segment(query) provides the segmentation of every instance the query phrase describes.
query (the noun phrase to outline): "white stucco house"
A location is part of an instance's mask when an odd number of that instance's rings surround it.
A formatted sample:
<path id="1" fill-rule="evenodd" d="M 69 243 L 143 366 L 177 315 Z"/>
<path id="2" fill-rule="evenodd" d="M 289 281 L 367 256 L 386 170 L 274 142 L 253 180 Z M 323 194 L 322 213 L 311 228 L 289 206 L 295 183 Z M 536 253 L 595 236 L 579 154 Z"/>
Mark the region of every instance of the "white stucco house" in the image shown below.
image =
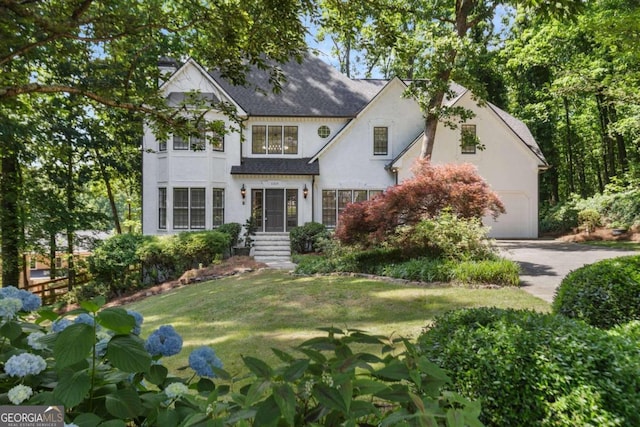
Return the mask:
<path id="1" fill-rule="evenodd" d="M 205 113 L 206 120 L 224 122 L 229 132 L 214 145 L 204 144 L 201 138 L 184 139 L 176 135 L 159 141 L 148 128 L 145 132 L 143 143 L 143 233 L 162 234 L 190 230 L 211 229 L 228 222 L 244 223 L 252 214 L 257 218 L 260 232 L 285 233 L 293 227 L 313 220 L 334 228 L 341 210 L 350 202 L 368 199 L 410 176 L 412 164 L 418 156 L 423 128 L 423 117 L 417 102 L 402 95 L 408 84 L 401 79 L 381 80 L 349 79 L 321 60 L 310 55 L 301 63 L 291 62 L 280 67 L 288 79 L 278 94 L 270 92 L 267 73 L 255 71 L 248 75 L 249 86 L 232 86 L 216 72 L 208 72 L 192 59 L 174 69 L 168 64 L 161 64 L 170 75 L 160 88 L 170 104 L 182 101 L 189 92 L 199 91 L 203 99 L 229 104 L 242 120 L 240 127 L 215 108 Z M 538 174 L 548 166 L 533 136 L 522 122 L 493 105 L 478 106 L 466 89 L 454 85 L 456 96 L 446 101 L 452 105 L 461 105 L 475 112 L 475 117 L 456 130 L 439 125 L 432 159 L 433 163 L 466 162 L 474 164 L 503 202 L 508 212 L 495 221 L 489 217 L 484 219 L 495 238 L 535 238 L 538 234 Z M 474 131 L 485 150 L 461 145 L 461 134 Z"/>

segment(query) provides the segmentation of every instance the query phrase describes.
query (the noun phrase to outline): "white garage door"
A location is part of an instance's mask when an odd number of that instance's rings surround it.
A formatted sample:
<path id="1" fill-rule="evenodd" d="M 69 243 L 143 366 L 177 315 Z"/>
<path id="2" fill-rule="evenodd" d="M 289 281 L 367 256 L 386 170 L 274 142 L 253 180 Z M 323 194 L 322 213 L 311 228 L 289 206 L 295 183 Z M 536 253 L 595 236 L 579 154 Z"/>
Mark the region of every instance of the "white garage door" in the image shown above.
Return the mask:
<path id="1" fill-rule="evenodd" d="M 498 192 L 497 193 L 504 205 L 506 210 L 506 214 L 502 214 L 495 220 L 490 216 L 483 218 L 483 223 L 491 228 L 489 233 L 490 237 L 497 238 L 538 238 L 534 233 L 536 229 L 534 221 L 538 221 L 532 211 L 531 200 L 525 193 L 519 192 Z"/>

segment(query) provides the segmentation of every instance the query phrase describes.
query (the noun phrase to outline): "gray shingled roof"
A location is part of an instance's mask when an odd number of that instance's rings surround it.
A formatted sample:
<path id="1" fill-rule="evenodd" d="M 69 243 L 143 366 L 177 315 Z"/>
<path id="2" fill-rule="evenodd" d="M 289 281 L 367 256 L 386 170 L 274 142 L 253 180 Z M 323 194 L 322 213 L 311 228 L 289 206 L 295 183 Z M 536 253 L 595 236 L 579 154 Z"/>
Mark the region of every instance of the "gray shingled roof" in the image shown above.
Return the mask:
<path id="1" fill-rule="evenodd" d="M 319 163 L 316 161 L 309 164 L 310 158 L 244 158 L 241 165 L 232 166 L 231 170 L 231 174 L 240 175 L 319 175 Z"/>
<path id="2" fill-rule="evenodd" d="M 382 80 L 352 80 L 342 74 L 330 65 L 318 58 L 311 55 L 306 55 L 301 63 L 291 61 L 280 66 L 286 80 L 279 93 L 272 93 L 268 72 L 254 68 L 247 74 L 247 86 L 235 86 L 223 79 L 218 72 L 209 72 L 213 79 L 251 116 L 326 117 L 355 117 L 360 110 L 365 107 L 384 85 Z"/>

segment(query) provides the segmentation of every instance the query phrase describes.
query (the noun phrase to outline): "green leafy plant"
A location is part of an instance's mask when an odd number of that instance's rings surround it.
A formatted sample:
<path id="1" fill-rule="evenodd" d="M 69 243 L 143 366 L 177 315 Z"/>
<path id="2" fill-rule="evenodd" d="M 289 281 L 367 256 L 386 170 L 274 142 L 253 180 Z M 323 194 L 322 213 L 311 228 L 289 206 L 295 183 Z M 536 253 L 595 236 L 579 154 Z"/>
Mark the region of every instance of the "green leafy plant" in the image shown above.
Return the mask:
<path id="1" fill-rule="evenodd" d="M 295 227 L 290 230 L 290 237 L 292 253 L 305 254 L 303 253 L 319 252 L 320 248 L 320 242 L 329 237 L 329 233 L 326 227 L 322 224 L 315 222 L 310 222 L 301 226 Z"/>
<path id="2" fill-rule="evenodd" d="M 321 329 L 327 336 L 310 339 L 299 346 L 295 353 L 273 350 L 283 364 L 275 368 L 254 357 L 242 357 L 249 375 L 233 376 L 222 368 L 222 362 L 209 347 L 198 347 L 189 355 L 189 367 L 194 373 L 188 378 L 174 377 L 162 364 L 162 357 L 174 355 L 182 350 L 182 339 L 169 324 L 158 328 L 145 340 L 138 336 L 143 319 L 140 314 L 115 307 L 105 308 L 103 299 L 80 303 L 80 308 L 61 317 L 48 310 L 41 310 L 35 324 L 27 320 L 27 310 L 40 307 L 32 301 L 4 294 L 0 300 L 2 313 L 0 358 L 4 361 L 4 373 L 0 375 L 0 403 L 54 405 L 65 405 L 65 422 L 83 426 L 160 425 L 164 426 L 201 425 L 221 426 L 280 425 L 286 426 L 333 425 L 482 426 L 477 418 L 480 412 L 480 405 L 455 393 L 440 390 L 449 381 L 443 371 L 417 352 L 415 346 L 406 339 L 391 339 L 370 335 L 358 330 Z"/>
<path id="3" fill-rule="evenodd" d="M 249 248 L 253 246 L 254 239 L 252 237 L 256 235 L 258 228 L 258 223 L 256 217 L 252 216 L 245 221 L 244 228 L 243 238 L 245 247 Z"/>
<path id="4" fill-rule="evenodd" d="M 593 326 L 601 328 L 608 328 L 634 320 L 640 320 L 640 256 L 627 256 L 600 261 L 580 268 L 571 272 L 565 277 L 556 291 L 552 306 L 555 313 L 569 317 L 582 320 Z"/>
<path id="5" fill-rule="evenodd" d="M 408 253 L 430 254 L 436 257 L 454 260 L 475 260 L 494 259 L 496 255 L 496 250 L 491 241 L 487 236 L 488 228 L 484 227 L 478 218 L 462 218 L 446 209 L 434 218 L 425 219 L 414 225 L 397 228 L 396 234 L 390 243 L 393 247 L 401 248 Z"/>
<path id="6" fill-rule="evenodd" d="M 593 209 L 586 209 L 578 212 L 578 220 L 582 228 L 584 228 L 587 233 L 594 231 L 601 223 L 601 215 L 597 210 Z"/>
<path id="7" fill-rule="evenodd" d="M 471 399 L 480 399 L 482 403 L 481 421 L 491 426 L 567 426 L 582 425 L 633 426 L 640 425 L 640 377 L 636 374 L 640 368 L 640 354 L 637 347 L 638 326 L 627 329 L 615 329 L 610 333 L 565 317 L 522 310 L 505 310 L 493 308 L 479 308 L 451 311 L 437 318 L 432 326 L 418 338 L 417 345 L 421 353 L 444 369 L 451 377 L 454 390 Z"/>

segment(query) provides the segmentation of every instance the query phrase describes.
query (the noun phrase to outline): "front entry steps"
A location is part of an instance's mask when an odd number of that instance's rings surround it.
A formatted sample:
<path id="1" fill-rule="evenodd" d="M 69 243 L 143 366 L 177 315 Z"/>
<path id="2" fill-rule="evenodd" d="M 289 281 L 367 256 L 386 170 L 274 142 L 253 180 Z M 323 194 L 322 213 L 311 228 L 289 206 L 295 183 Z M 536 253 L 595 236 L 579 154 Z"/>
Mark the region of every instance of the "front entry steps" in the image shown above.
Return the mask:
<path id="1" fill-rule="evenodd" d="M 290 262 L 291 257 L 289 233 L 279 232 L 260 232 L 253 236 L 254 241 L 253 254 L 255 260 L 261 262 L 267 263 L 286 262 Z"/>

